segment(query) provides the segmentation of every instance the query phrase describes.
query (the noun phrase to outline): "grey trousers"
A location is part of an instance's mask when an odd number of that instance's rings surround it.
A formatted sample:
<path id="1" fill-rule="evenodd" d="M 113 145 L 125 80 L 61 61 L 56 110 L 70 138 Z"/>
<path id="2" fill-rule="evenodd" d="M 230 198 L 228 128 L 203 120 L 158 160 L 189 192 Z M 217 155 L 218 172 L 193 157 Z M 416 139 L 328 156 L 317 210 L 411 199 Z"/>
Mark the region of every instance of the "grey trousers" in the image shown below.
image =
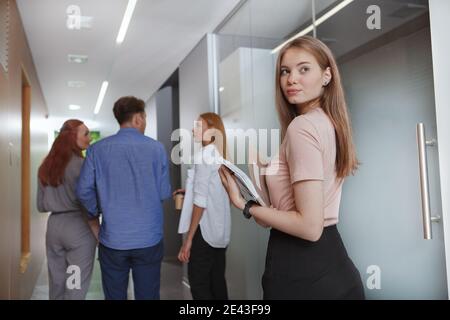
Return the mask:
<path id="1" fill-rule="evenodd" d="M 80 300 L 85 299 L 90 284 L 93 268 L 97 243 L 96 239 L 90 229 L 86 218 L 82 212 L 71 212 L 69 213 L 53 214 L 49 217 L 47 225 L 46 242 L 49 282 L 49 296 L 50 300 Z"/>

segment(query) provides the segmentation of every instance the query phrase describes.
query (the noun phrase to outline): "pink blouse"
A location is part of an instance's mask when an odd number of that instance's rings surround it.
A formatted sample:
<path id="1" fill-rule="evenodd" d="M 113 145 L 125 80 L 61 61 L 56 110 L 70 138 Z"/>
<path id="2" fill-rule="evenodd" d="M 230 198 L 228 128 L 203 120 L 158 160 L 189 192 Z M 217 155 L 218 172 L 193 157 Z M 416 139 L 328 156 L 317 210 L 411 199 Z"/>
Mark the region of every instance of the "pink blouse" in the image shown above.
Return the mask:
<path id="1" fill-rule="evenodd" d="M 272 205 L 279 210 L 285 211 L 296 210 L 293 187 L 294 182 L 308 180 L 323 180 L 324 203 L 324 226 L 335 225 L 338 221 L 339 207 L 340 203 L 343 179 L 337 178 L 335 170 L 336 151 L 335 132 L 334 127 L 329 118 L 321 108 L 317 107 L 305 114 L 296 117 L 289 125 L 284 139 L 280 147 L 279 155 L 274 157 L 269 164 L 266 179 Z"/>

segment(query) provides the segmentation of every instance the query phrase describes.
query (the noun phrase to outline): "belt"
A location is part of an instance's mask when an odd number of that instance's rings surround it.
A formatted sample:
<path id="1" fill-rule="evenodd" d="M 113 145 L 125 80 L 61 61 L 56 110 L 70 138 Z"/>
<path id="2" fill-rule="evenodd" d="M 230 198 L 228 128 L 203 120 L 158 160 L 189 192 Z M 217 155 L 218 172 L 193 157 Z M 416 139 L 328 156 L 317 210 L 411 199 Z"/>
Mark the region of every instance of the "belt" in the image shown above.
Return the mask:
<path id="1" fill-rule="evenodd" d="M 53 211 L 52 214 L 62 214 L 76 212 L 81 212 L 81 211 L 79 208 L 78 210 L 74 210 L 60 211 Z"/>

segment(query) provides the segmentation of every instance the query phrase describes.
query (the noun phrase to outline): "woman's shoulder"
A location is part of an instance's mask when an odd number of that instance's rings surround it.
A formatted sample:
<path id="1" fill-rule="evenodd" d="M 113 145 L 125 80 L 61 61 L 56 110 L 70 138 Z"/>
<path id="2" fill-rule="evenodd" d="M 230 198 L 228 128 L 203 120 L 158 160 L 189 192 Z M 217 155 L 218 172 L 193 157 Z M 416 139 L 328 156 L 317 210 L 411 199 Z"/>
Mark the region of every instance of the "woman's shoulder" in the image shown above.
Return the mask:
<path id="1" fill-rule="evenodd" d="M 84 162 L 84 158 L 81 156 L 79 156 L 75 154 L 71 157 L 70 163 L 77 164 L 82 164 Z"/>
<path id="2" fill-rule="evenodd" d="M 314 123 L 314 119 L 313 119 L 308 115 L 310 114 L 303 114 L 305 115 L 300 115 L 294 118 L 290 123 L 287 128 L 287 134 L 290 135 L 295 133 L 302 132 L 316 133 L 317 129 Z"/>
<path id="3" fill-rule="evenodd" d="M 80 171 L 84 161 L 84 158 L 77 155 L 73 155 L 70 160 L 67 166 L 66 171 L 74 171 L 75 173 Z"/>
<path id="4" fill-rule="evenodd" d="M 319 107 L 312 110 L 305 114 L 300 115 L 293 119 L 289 125 L 287 129 L 287 133 L 292 133 L 300 131 L 303 132 L 307 132 L 312 135 L 319 135 L 324 129 L 327 130 L 330 126 L 332 127 L 331 122 L 325 112 Z"/>

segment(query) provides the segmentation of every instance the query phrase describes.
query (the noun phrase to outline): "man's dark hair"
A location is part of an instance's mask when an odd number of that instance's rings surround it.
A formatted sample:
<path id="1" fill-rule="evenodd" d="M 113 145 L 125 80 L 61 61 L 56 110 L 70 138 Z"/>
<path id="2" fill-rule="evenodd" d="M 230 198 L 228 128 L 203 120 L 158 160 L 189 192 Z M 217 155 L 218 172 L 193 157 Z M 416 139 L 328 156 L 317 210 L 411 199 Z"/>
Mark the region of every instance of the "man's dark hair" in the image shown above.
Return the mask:
<path id="1" fill-rule="evenodd" d="M 145 112 L 145 103 L 144 101 L 133 96 L 126 96 L 117 100 L 114 105 L 113 110 L 114 115 L 120 125 L 131 120 L 134 114 L 141 113 Z"/>

